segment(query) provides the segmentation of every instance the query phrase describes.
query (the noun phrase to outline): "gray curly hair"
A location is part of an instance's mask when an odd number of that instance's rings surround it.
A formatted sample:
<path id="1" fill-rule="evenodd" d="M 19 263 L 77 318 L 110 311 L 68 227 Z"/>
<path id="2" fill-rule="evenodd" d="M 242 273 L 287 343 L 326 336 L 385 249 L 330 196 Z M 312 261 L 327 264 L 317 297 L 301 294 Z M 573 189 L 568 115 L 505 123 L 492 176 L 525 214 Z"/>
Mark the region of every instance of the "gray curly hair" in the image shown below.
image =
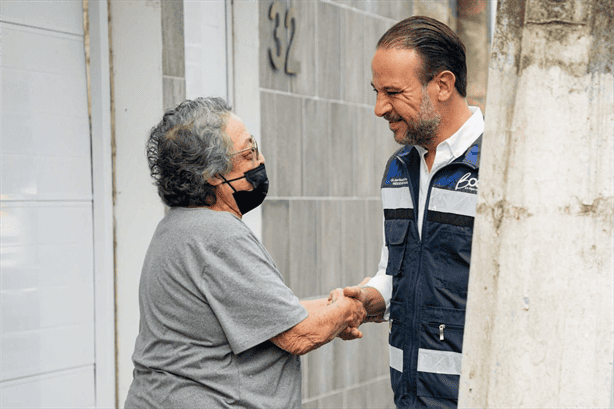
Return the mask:
<path id="1" fill-rule="evenodd" d="M 161 122 L 151 130 L 147 144 L 147 156 L 151 175 L 154 179 L 160 197 L 169 207 L 210 206 L 216 203 L 215 187 L 207 183 L 208 179 L 218 174 L 225 174 L 232 170 L 231 154 L 234 149 L 232 141 L 225 131 L 231 108 L 222 98 L 211 97 L 186 100 L 173 109 L 166 111 Z"/>

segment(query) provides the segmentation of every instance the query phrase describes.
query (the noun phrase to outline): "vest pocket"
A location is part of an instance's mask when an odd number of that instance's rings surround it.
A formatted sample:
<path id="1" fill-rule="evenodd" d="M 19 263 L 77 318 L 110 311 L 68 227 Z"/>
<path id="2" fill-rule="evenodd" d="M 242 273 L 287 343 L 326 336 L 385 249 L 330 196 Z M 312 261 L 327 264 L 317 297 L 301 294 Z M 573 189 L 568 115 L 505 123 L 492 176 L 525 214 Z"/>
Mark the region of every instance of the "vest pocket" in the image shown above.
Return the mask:
<path id="1" fill-rule="evenodd" d="M 417 368 L 417 395 L 425 398 L 458 399 L 458 385 L 461 369 L 462 346 L 464 327 L 464 311 L 451 309 L 431 309 L 424 312 L 421 323 Z"/>
<path id="2" fill-rule="evenodd" d="M 405 219 L 393 219 L 391 220 L 385 220 L 385 229 L 386 245 L 388 249 L 388 262 L 386 271 L 386 275 L 397 276 L 401 271 L 405 249 L 405 243 L 410 221 Z"/>

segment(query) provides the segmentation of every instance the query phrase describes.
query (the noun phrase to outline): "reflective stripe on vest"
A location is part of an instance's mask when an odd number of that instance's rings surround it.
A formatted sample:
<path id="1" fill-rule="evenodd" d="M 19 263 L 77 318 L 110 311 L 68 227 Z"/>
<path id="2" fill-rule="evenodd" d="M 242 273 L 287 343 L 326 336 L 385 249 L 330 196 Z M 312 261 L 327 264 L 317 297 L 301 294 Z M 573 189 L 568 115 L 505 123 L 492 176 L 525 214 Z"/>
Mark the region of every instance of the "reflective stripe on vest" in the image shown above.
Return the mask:
<path id="1" fill-rule="evenodd" d="M 424 349 L 420 348 L 419 350 L 417 368 L 418 372 L 425 372 L 441 374 L 456 375 L 461 375 L 461 363 L 462 353 L 443 351 Z"/>
<path id="2" fill-rule="evenodd" d="M 429 204 L 429 211 L 434 211 L 444 213 L 451 213 L 464 216 L 475 217 L 477 200 L 477 194 L 468 193 L 436 188 L 432 188 Z"/>
<path id="3" fill-rule="evenodd" d="M 413 204 L 409 189 L 406 185 L 405 187 L 393 188 L 381 188 L 382 200 L 382 204 L 384 209 L 413 209 Z"/>
<path id="4" fill-rule="evenodd" d="M 389 344 L 389 366 L 399 372 L 403 372 L 403 350 L 395 347 Z"/>

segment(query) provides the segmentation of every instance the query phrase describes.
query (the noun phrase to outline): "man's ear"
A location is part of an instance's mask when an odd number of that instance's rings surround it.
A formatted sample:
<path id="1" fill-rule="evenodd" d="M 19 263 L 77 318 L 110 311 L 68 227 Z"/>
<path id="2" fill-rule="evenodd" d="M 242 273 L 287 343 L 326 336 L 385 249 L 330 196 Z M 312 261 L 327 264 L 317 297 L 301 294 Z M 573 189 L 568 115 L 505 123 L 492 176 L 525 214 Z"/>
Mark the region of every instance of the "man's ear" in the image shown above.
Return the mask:
<path id="1" fill-rule="evenodd" d="M 439 102 L 445 102 L 451 98 L 455 90 L 455 86 L 456 78 L 454 74 L 450 71 L 441 71 L 434 79 L 435 84 L 436 83 L 438 87 L 438 91 L 437 96 Z"/>

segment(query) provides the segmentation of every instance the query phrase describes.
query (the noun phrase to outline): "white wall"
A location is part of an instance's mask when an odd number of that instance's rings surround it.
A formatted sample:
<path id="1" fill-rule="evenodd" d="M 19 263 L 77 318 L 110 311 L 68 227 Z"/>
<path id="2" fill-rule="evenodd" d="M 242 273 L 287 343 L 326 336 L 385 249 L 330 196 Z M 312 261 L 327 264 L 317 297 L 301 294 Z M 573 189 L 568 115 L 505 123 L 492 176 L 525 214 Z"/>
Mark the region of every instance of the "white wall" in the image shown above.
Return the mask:
<path id="1" fill-rule="evenodd" d="M 226 2 L 222 0 L 215 0 L 211 1 L 185 0 L 184 5 L 185 70 L 186 86 L 186 99 L 193 99 L 198 97 L 219 96 L 230 102 L 228 82 L 228 69 L 226 27 L 227 23 L 226 15 L 227 11 Z"/>
<path id="2" fill-rule="evenodd" d="M 1 338 L 0 407 L 92 407 L 95 403 L 95 357 L 93 244 L 91 161 L 83 32 L 82 2 L 5 2 L 1 2 L 2 56 L 1 210 L 2 223 L 1 236 Z"/>
<path id="3" fill-rule="evenodd" d="M 118 379 L 118 406 L 122 408 L 132 379 L 133 366 L 131 360 L 139 325 L 138 284 L 143 261 L 150 240 L 157 224 L 164 214 L 164 208 L 152 183 L 146 159 L 145 147 L 149 130 L 161 120 L 163 112 L 162 97 L 162 65 L 161 10 L 160 1 L 142 0 L 129 1 L 111 0 L 109 9 L 113 62 L 115 142 L 116 146 L 115 163 L 115 197 L 116 255 Z"/>

